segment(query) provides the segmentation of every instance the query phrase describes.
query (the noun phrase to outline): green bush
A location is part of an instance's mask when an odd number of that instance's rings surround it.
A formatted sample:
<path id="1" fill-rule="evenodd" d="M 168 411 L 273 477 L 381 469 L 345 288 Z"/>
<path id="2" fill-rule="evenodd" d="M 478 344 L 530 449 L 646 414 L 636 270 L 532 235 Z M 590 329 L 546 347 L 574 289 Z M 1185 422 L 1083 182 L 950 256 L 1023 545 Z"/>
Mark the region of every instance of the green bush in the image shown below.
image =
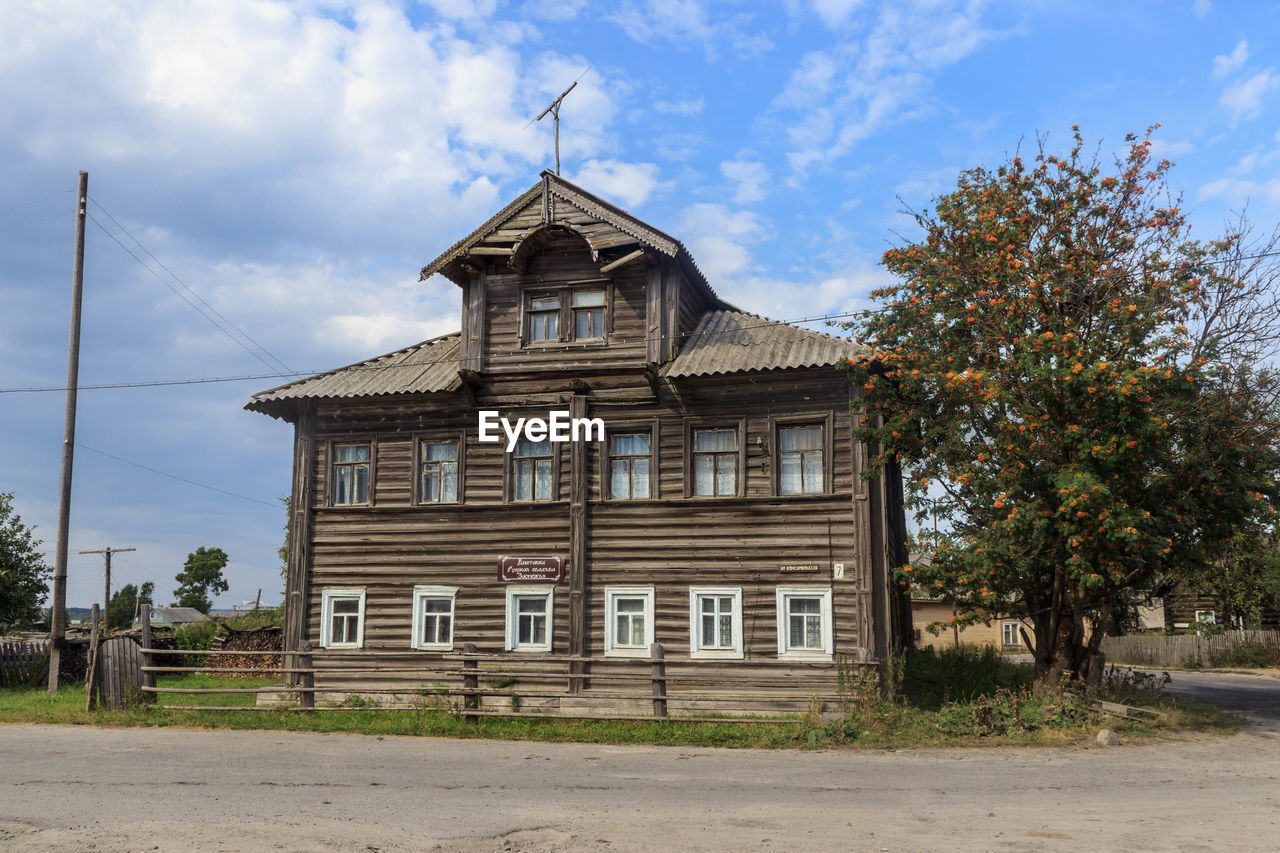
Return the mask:
<path id="1" fill-rule="evenodd" d="M 967 701 L 982 696 L 992 696 L 1000 689 L 1018 690 L 1029 685 L 1034 678 L 1031 665 L 1010 662 L 990 646 L 961 645 L 942 649 L 928 648 L 915 650 L 906 658 L 902 692 L 908 704 L 924 709 L 937 710 L 950 702 Z"/>
<path id="2" fill-rule="evenodd" d="M 1225 648 L 1208 652 L 1207 660 L 1209 667 L 1228 667 L 1263 668 L 1280 667 L 1280 646 L 1272 645 L 1256 641 L 1244 641 Z"/>

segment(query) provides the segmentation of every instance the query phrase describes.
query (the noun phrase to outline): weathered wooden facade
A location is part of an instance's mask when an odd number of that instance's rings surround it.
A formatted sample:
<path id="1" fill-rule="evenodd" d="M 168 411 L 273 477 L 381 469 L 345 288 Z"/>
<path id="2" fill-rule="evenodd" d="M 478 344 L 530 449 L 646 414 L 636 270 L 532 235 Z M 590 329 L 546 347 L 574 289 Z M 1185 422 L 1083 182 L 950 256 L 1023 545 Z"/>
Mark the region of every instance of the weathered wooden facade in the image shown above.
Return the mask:
<path id="1" fill-rule="evenodd" d="M 702 709 L 742 711 L 715 701 L 714 677 L 750 693 L 754 674 L 767 674 L 775 697 L 804 705 L 813 688 L 785 688 L 788 675 L 819 672 L 834 678 L 838 659 L 865 667 L 884 662 L 911 620 L 887 569 L 906 560 L 899 488 L 861 475 L 869 452 L 852 438 L 851 384 L 835 365 L 854 351 L 854 342 L 749 315 L 719 299 L 680 242 L 549 172 L 537 184 L 422 270 L 423 278 L 440 272 L 463 289 L 461 332 L 254 395 L 247 408 L 292 422 L 296 432 L 285 614 L 285 649 L 316 648 L 317 686 L 411 687 L 432 680 L 414 672 L 472 644 L 497 663 L 569 657 L 569 666 L 599 677 L 562 680 L 565 698 L 549 697 L 538 706 L 550 712 L 586 708 L 595 690 L 606 708 L 618 690 L 603 684 L 610 664 L 649 658 L 651 643 L 661 643 L 669 666 L 707 674 Z M 554 410 L 603 423 L 604 435 L 581 430 L 565 441 L 540 440 L 537 432 L 515 443 L 480 441 L 481 413 L 546 420 Z M 396 674 L 324 673 L 373 654 Z"/>

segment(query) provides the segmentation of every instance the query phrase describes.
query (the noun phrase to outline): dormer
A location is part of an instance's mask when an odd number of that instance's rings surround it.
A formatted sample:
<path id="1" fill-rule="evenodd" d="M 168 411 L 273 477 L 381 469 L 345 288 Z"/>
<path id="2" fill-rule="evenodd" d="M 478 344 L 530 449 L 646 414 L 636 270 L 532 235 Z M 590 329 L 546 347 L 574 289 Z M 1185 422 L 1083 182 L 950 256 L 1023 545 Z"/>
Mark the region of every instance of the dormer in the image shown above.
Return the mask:
<path id="1" fill-rule="evenodd" d="M 681 242 L 548 171 L 534 186 L 421 270 L 422 280 L 438 272 L 463 289 L 461 369 L 474 374 L 498 374 L 571 372 L 580 374 L 603 370 L 658 368 L 674 358 L 683 337 L 692 331 L 707 311 L 730 307 L 718 299 Z"/>

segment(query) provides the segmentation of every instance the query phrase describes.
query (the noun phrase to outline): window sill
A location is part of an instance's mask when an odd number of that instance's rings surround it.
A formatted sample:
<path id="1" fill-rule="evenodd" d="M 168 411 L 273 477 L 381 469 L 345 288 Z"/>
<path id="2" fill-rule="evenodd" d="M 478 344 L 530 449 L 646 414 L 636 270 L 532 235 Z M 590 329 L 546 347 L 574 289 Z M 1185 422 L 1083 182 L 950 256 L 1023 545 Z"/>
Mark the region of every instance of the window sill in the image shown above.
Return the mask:
<path id="1" fill-rule="evenodd" d="M 557 341 L 548 341 L 530 342 L 522 344 L 521 349 L 527 351 L 539 351 L 574 348 L 586 349 L 593 348 L 604 348 L 608 346 L 607 339 L 594 338 L 585 340 Z"/>
<path id="2" fill-rule="evenodd" d="M 778 659 L 784 661 L 832 662 L 835 657 L 831 654 L 820 651 L 788 651 L 778 655 Z"/>
<path id="3" fill-rule="evenodd" d="M 453 643 L 445 644 L 423 644 L 412 647 L 413 650 L 422 651 L 431 651 L 435 652 L 446 651 L 453 651 L 454 647 Z"/>
<path id="4" fill-rule="evenodd" d="M 321 645 L 321 648 L 327 650 L 362 650 L 363 646 L 360 644 L 345 643 L 339 644 L 332 643 L 327 645 Z"/>
<path id="5" fill-rule="evenodd" d="M 692 660 L 744 660 L 744 654 L 742 651 L 733 649 L 699 649 L 701 650 L 692 651 L 690 656 Z"/>
<path id="6" fill-rule="evenodd" d="M 650 655 L 649 648 L 628 648 L 615 648 L 604 651 L 604 656 L 608 658 L 635 658 L 648 659 Z"/>

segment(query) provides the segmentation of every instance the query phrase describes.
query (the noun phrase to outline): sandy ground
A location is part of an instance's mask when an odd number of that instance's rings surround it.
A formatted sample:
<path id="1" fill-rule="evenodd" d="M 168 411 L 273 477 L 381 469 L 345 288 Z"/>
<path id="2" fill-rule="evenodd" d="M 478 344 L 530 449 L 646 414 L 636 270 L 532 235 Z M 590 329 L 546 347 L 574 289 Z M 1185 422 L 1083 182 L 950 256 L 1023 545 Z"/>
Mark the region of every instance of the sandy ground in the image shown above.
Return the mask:
<path id="1" fill-rule="evenodd" d="M 1205 737 L 1174 743 L 1106 748 L 792 752 L 512 743 L 338 735 L 20 726 L 0 726 L 0 849 L 42 851 L 459 850 L 463 851 L 662 850 L 1275 850 L 1280 842 L 1280 730 L 1259 726 L 1233 738 Z"/>

